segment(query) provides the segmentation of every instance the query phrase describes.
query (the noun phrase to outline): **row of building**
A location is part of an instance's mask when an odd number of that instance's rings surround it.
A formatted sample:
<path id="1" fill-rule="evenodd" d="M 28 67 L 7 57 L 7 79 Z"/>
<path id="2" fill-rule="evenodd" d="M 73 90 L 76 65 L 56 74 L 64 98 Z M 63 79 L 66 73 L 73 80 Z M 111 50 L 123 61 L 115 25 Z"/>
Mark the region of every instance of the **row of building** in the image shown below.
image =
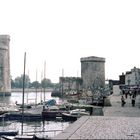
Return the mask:
<path id="1" fill-rule="evenodd" d="M 109 80 L 108 84 L 109 82 L 110 91 L 113 93 L 118 95 L 119 94 L 123 92 L 124 91 L 128 92 L 128 91 L 140 93 L 140 69 L 135 67 L 133 68 L 129 71 L 125 71 L 127 72 L 121 74 L 120 76 L 119 74 L 119 80 Z"/>
<path id="2" fill-rule="evenodd" d="M 105 60 L 106 59 L 93 56 L 89 57 L 81 58 L 81 77 L 60 77 L 59 82 L 61 86 L 61 89 L 65 92 L 72 90 L 73 91 L 78 90 L 76 91 L 81 91 L 85 90 L 85 91 L 97 89 L 97 90 L 102 88 L 104 89 L 109 87 L 111 93 L 112 92 L 113 94 L 113 86 L 118 86 L 119 89 L 124 89 L 135 88 L 133 87 L 138 88 L 140 89 L 140 69 L 135 67 L 130 70 L 131 71 L 126 71 L 126 72 L 119 75 L 119 80 L 106 80 L 108 81 L 107 84 L 109 85 L 106 85 L 105 74 Z M 118 90 L 117 91 L 118 93 Z"/>
<path id="3" fill-rule="evenodd" d="M 139 87 L 140 85 L 140 69 L 135 67 L 133 68 L 129 71 L 126 71 L 125 75 L 123 72 L 122 75 L 119 76 L 119 79 L 120 83 L 119 84 L 123 86 L 123 85 L 133 87 L 131 86 L 135 86 Z"/>

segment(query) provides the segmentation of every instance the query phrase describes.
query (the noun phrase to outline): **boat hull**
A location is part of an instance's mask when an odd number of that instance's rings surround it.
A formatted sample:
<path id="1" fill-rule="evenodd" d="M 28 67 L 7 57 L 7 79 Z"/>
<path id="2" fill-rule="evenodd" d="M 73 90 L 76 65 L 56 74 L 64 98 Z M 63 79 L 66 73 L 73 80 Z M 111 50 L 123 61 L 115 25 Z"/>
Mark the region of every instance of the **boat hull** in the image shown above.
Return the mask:
<path id="1" fill-rule="evenodd" d="M 53 120 L 57 118 L 58 117 L 62 117 L 62 113 L 67 112 L 65 111 L 42 111 L 42 116 L 43 120 Z"/>
<path id="2" fill-rule="evenodd" d="M 5 114 L 5 115 L 4 119 L 7 120 L 23 120 L 21 119 L 28 121 L 29 120 L 30 121 L 41 120 L 42 118 L 43 117 L 39 114 L 24 114 L 22 117 L 22 113 L 8 113 L 10 114 Z"/>
<path id="3" fill-rule="evenodd" d="M 62 97 L 62 93 L 59 91 L 54 90 L 53 92 L 52 90 L 51 96 L 54 97 Z"/>
<path id="4" fill-rule="evenodd" d="M 42 115 L 43 120 L 51 119 L 55 119 L 57 115 L 59 112 L 57 111 L 44 111 L 43 110 Z"/>
<path id="5" fill-rule="evenodd" d="M 76 121 L 78 117 L 76 116 L 64 113 L 62 113 L 62 119 L 65 121 Z"/>
<path id="6" fill-rule="evenodd" d="M 2 135 L 9 136 L 14 136 L 18 135 L 18 131 L 12 131 L 8 130 L 10 131 L 0 131 L 0 136 L 4 136 Z"/>

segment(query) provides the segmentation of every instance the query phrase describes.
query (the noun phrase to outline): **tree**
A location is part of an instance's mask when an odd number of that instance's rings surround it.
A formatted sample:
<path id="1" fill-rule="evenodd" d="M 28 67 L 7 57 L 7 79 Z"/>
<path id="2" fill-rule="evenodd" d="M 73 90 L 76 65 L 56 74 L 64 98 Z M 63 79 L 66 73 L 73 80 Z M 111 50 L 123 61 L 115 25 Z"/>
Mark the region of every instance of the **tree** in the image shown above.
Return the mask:
<path id="1" fill-rule="evenodd" d="M 60 87 L 59 83 L 51 83 L 51 80 L 49 79 L 44 78 L 41 82 L 40 84 L 38 81 L 33 81 L 31 84 L 30 79 L 28 75 L 25 75 L 25 88 L 41 88 L 39 87 L 46 88 L 56 88 Z M 13 80 L 11 77 L 11 87 L 14 88 L 23 88 L 23 75 L 17 77 Z"/>
<path id="2" fill-rule="evenodd" d="M 23 76 L 22 74 L 19 78 L 19 76 L 15 78 L 14 83 L 15 88 L 23 88 Z M 28 75 L 25 75 L 25 88 L 29 87 L 30 83 L 30 79 Z"/>
<path id="3" fill-rule="evenodd" d="M 11 88 L 15 88 L 15 83 L 13 79 L 11 79 Z"/>
<path id="4" fill-rule="evenodd" d="M 35 82 L 30 83 L 30 87 L 37 88 L 41 87 L 41 84 L 37 81 L 33 81 Z"/>
<path id="5" fill-rule="evenodd" d="M 41 84 L 42 88 L 53 87 L 53 84 L 52 84 L 50 79 L 48 79 L 44 78 L 41 82 Z"/>

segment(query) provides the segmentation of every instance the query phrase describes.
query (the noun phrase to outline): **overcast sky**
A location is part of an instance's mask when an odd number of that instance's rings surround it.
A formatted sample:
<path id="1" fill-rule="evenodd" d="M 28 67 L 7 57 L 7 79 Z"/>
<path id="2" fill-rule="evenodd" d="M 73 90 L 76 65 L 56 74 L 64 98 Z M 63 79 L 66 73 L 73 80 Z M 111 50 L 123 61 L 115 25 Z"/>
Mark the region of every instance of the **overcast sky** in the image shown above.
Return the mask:
<path id="1" fill-rule="evenodd" d="M 0 34 L 7 34 L 11 36 L 10 47 L 10 66 L 12 78 L 14 78 L 23 74 L 23 70 L 24 52 L 26 52 L 26 72 L 32 81 L 36 80 L 36 70 L 37 72 L 37 81 L 41 80 L 41 73 L 43 73 L 44 63 L 46 60 L 46 78 L 50 78 L 52 82 L 59 82 L 59 76 L 62 76 L 62 69 L 64 69 L 64 76 L 81 76 L 81 67 L 80 58 L 91 56 L 103 57 L 106 59 L 105 66 L 105 75 L 106 79 L 119 79 L 119 75 L 123 72 L 129 71 L 135 66 L 140 68 L 140 50 L 139 52 L 140 44 L 140 1 L 138 0 L 92 0 L 17 0 L 0 0 Z"/>

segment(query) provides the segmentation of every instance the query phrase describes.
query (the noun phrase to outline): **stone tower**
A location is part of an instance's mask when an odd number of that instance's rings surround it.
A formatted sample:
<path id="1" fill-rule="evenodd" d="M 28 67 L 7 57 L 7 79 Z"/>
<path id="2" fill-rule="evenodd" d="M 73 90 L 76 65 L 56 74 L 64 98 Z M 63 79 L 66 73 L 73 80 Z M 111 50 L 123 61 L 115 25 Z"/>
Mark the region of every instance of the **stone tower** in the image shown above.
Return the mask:
<path id="1" fill-rule="evenodd" d="M 92 56 L 91 57 L 87 57 L 81 58 L 81 77 L 83 80 L 83 89 L 88 90 L 90 88 L 92 88 L 96 86 L 103 88 L 104 88 L 105 84 L 105 58 L 98 57 Z"/>
<path id="2" fill-rule="evenodd" d="M 10 52 L 9 48 L 10 36 L 8 35 L 0 35 L 0 96 L 1 96 L 5 95 L 3 96 L 11 95 L 11 85 L 10 70 Z"/>

